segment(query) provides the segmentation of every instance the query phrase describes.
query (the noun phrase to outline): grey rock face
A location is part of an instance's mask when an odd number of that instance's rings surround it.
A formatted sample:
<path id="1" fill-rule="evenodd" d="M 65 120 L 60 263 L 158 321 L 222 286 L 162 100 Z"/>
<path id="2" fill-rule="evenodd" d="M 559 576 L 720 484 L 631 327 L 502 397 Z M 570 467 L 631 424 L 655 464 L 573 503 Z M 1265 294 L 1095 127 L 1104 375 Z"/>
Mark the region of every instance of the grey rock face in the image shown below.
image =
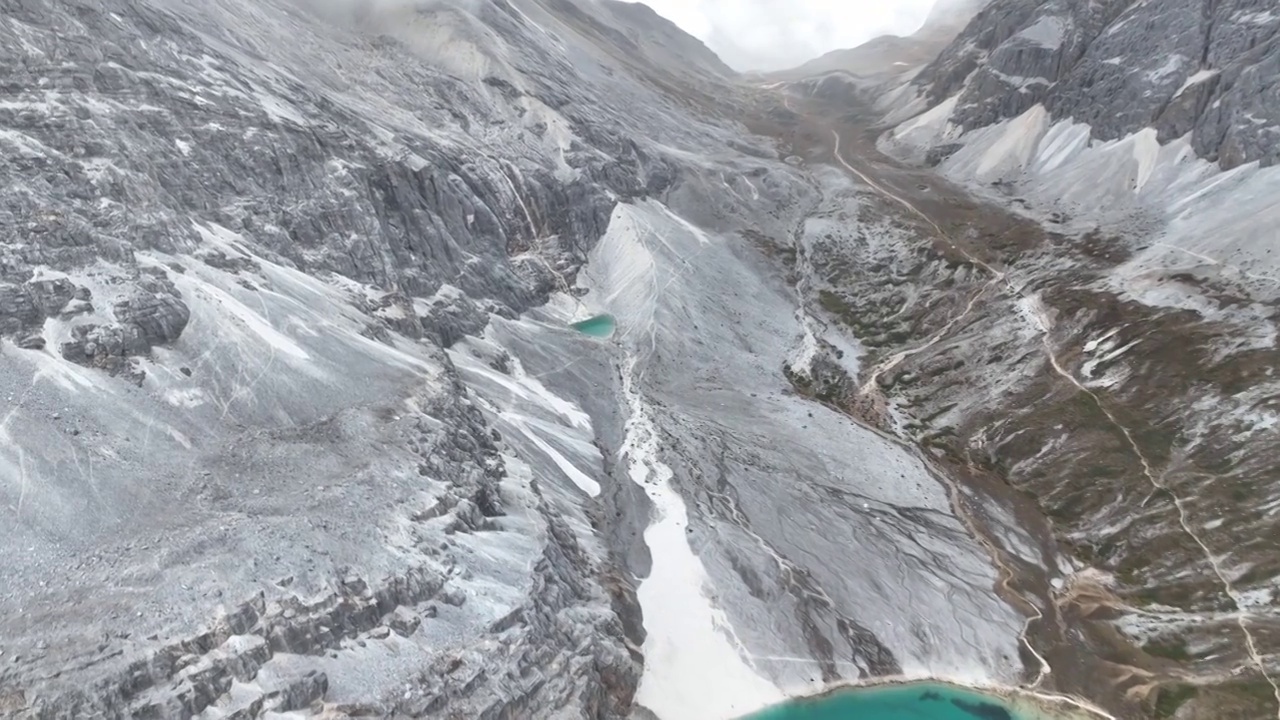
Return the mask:
<path id="1" fill-rule="evenodd" d="M 1280 58 L 1280 14 L 1268 0 L 1170 0 L 1166 2 L 1055 0 L 1043 3 L 996 0 L 974 18 L 968 27 L 914 80 L 935 103 L 959 93 L 954 120 L 969 130 L 1020 114 L 1037 103 L 1044 103 L 1055 118 L 1069 118 L 1089 124 L 1098 138 L 1111 139 L 1154 126 L 1163 142 L 1191 133 L 1197 153 L 1228 168 L 1256 160 L 1268 166 L 1280 159 L 1275 141 L 1280 123 L 1280 104 L 1275 94 Z"/>
<path id="2" fill-rule="evenodd" d="M 615 21 L 615 25 L 621 32 L 605 30 L 621 51 L 643 52 L 651 61 L 657 60 L 666 71 L 687 77 L 708 72 L 715 76 L 730 78 L 737 74 L 703 43 L 687 33 L 643 3 L 626 2 L 621 0 L 605 0 L 601 4 Z M 561 11 L 576 14 L 573 4 L 564 0 L 558 0 L 550 5 Z M 579 17 L 590 18 L 590 14 L 580 14 Z"/>
<path id="3" fill-rule="evenodd" d="M 635 614 L 635 597 L 598 544 L 584 543 L 581 511 L 506 467 L 493 431 L 441 349 L 564 290 L 606 228 L 616 203 L 663 194 L 683 172 L 649 141 L 698 146 L 701 121 L 661 93 L 690 86 L 708 113 L 728 71 L 703 47 L 645 8 L 577 2 L 367 4 L 355 17 L 288 0 L 220 3 L 136 0 L 20 0 L 0 14 L 0 338 L 20 350 L 0 353 L 5 398 L 2 501 L 18 520 L 0 528 L 0 553 L 24 552 L 0 582 L 0 712 L 36 717 L 250 717 L 292 711 L 475 717 L 622 716 L 629 712 L 640 669 L 619 613 Z"/>
<path id="4" fill-rule="evenodd" d="M 459 295 L 451 298 L 438 298 L 431 301 L 422 318 L 424 325 L 434 329 L 436 339 L 444 347 L 451 346 L 465 335 L 473 335 L 479 333 L 487 325 L 489 314 L 476 303 L 466 296 Z"/>
<path id="5" fill-rule="evenodd" d="M 128 297 L 115 303 L 110 311 L 116 322 L 102 326 L 87 322 L 71 327 L 71 339 L 60 344 L 62 357 L 73 362 L 107 369 L 113 375 L 125 372 L 134 382 L 140 382 L 146 373 L 136 369 L 127 359 L 148 354 L 153 347 L 177 340 L 190 319 L 190 311 L 164 272 L 156 268 L 145 268 L 134 277 L 135 291 Z M 92 293 L 86 288 L 70 289 L 71 285 L 66 279 L 38 284 L 46 289 L 38 294 L 47 317 L 59 313 L 64 321 L 94 310 L 88 299 Z"/>
<path id="6" fill-rule="evenodd" d="M 4 241 L 14 262 L 5 269 L 13 277 L 36 265 L 79 269 L 100 260 L 130 261 L 133 250 L 189 252 L 202 244 L 193 220 L 251 233 L 258 243 L 304 272 L 330 272 L 416 295 L 435 293 L 444 278 L 458 278 L 465 292 L 523 310 L 539 296 L 516 279 L 505 259 L 508 251 L 527 246 L 535 235 L 558 238 L 568 246 L 588 247 L 601 232 L 614 200 L 660 189 L 661 180 L 637 181 L 636 171 L 645 158 L 612 130 L 593 126 L 591 136 L 619 159 L 582 147 L 565 161 L 582 172 L 576 180 L 562 183 L 543 167 L 541 158 L 499 157 L 481 150 L 427 145 L 422 137 L 402 136 L 384 146 L 369 139 L 370 122 L 316 89 L 274 78 L 274 99 L 250 87 L 252 71 L 205 40 L 200 26 L 145 4 L 117 2 L 66 4 L 29 2 L 14 8 L 0 34 L 4 84 L 11 99 L 0 115 L 16 154 L 6 166 L 3 214 L 13 232 Z M 7 288 L 2 321 L 12 334 L 53 313 L 59 295 L 31 287 L 21 299 Z M 455 81 L 420 66 L 403 83 L 456 94 Z M 142 337 L 165 337 L 181 325 L 159 326 L 149 320 Z M 272 115 L 282 103 L 309 115 Z M 164 38 L 164 53 L 147 44 L 147 38 Z M 202 255 L 218 267 L 220 249 Z M 452 110 L 423 107 L 427 118 Z M 380 237 L 377 246 L 358 238 Z"/>

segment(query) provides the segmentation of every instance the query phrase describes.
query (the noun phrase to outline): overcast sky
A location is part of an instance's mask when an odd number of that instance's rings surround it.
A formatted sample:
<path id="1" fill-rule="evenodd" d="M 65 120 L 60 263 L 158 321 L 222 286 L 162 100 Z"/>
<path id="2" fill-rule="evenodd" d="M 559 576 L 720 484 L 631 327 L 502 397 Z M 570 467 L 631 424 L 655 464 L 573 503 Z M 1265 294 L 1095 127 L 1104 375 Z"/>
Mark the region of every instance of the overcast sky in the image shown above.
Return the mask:
<path id="1" fill-rule="evenodd" d="M 909 34 L 919 28 L 935 0 L 643 0 L 646 4 L 704 42 L 730 66 L 741 71 L 756 69 L 773 70 L 793 67 L 833 49 L 853 47 L 881 34 Z"/>

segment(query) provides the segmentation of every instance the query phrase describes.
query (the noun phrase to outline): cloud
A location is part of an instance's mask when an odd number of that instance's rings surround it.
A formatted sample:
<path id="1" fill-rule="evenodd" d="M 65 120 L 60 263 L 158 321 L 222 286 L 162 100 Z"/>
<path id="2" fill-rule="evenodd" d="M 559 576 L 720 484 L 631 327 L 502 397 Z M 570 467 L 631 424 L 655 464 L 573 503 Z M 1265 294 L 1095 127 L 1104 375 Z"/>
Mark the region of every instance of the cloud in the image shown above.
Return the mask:
<path id="1" fill-rule="evenodd" d="M 935 0 L 645 0 L 646 4 L 704 42 L 728 64 L 738 70 L 773 70 L 793 67 L 831 50 L 852 47 L 883 34 L 910 34 L 919 28 Z"/>

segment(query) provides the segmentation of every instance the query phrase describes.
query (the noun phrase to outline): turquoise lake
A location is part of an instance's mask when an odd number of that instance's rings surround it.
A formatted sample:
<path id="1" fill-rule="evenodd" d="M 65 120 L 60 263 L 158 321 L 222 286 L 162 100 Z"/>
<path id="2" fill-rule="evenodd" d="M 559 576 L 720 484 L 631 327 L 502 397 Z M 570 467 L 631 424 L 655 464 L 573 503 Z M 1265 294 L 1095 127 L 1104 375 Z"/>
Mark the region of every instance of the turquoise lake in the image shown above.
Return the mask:
<path id="1" fill-rule="evenodd" d="M 742 720 L 1041 720 L 1016 711 L 1001 700 L 978 692 L 938 683 L 919 683 L 843 689 L 820 696 L 796 699 L 748 716 Z"/>
<path id="2" fill-rule="evenodd" d="M 607 314 L 603 314 L 578 322 L 572 323 L 571 327 L 579 332 L 592 337 L 607 338 L 611 336 L 616 328 L 616 321 L 613 316 Z"/>

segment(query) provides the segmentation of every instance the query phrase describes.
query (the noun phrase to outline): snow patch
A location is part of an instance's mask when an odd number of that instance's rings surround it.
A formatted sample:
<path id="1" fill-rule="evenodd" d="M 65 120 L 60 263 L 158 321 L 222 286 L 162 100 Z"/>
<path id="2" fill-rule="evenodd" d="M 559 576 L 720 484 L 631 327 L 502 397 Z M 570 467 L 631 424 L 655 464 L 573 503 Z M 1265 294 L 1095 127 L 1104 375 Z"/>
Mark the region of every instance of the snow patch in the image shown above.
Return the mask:
<path id="1" fill-rule="evenodd" d="M 802 329 L 800 343 L 792 352 L 787 361 L 787 365 L 791 371 L 804 376 L 811 376 L 813 363 L 818 354 L 820 347 L 814 328 L 816 322 L 802 309 L 798 309 L 797 314 L 798 321 Z"/>
<path id="2" fill-rule="evenodd" d="M 705 232 L 680 216 L 676 214 L 664 205 L 657 206 L 669 217 L 691 233 L 698 241 L 702 245 L 706 245 L 710 243 L 710 239 Z"/>
<path id="3" fill-rule="evenodd" d="M 1021 171 L 1035 156 L 1039 142 L 1048 129 L 1049 114 L 1043 105 L 1036 105 L 1016 118 L 994 126 L 977 130 L 965 135 L 968 140 L 963 148 L 943 163 L 945 172 L 967 176 L 983 181 L 995 180 Z"/>
<path id="4" fill-rule="evenodd" d="M 1241 609 L 1246 611 L 1254 608 L 1270 610 L 1273 602 L 1273 591 L 1269 588 L 1261 588 L 1257 589 L 1244 591 L 1239 592 L 1236 599 L 1237 603 Z"/>
<path id="5" fill-rule="evenodd" d="M 1133 156 L 1137 164 L 1137 175 L 1134 186 L 1134 192 L 1140 192 L 1150 179 L 1159 158 L 1160 145 L 1157 138 L 1157 131 L 1152 128 L 1145 128 L 1133 136 Z"/>
<path id="6" fill-rule="evenodd" d="M 1036 157 L 1032 164 L 1034 171 L 1042 173 L 1052 171 L 1066 163 L 1071 157 L 1087 147 L 1091 139 L 1091 130 L 1089 125 L 1067 121 L 1054 124 L 1046 133 L 1039 146 Z"/>
<path id="7" fill-rule="evenodd" d="M 192 408 L 205 404 L 208 400 L 207 396 L 203 389 L 199 388 L 171 388 L 163 391 L 162 396 L 164 401 L 175 407 Z"/>
<path id="8" fill-rule="evenodd" d="M 595 443 L 596 433 L 589 416 L 575 403 L 553 393 L 536 377 L 527 372 L 518 358 L 511 356 L 493 337 L 494 329 L 491 325 L 484 338 L 466 338 L 447 352 L 474 394 L 474 400 L 492 416 L 506 443 L 547 480 L 562 475 L 580 492 L 592 497 L 600 495 L 601 485 L 588 471 L 603 468 L 604 459 Z M 545 329 L 530 320 L 509 323 L 523 332 L 544 333 Z M 489 363 L 496 356 L 507 357 L 507 372 L 497 369 Z M 538 454 L 550 460 L 550 464 L 536 462 Z"/>
<path id="9" fill-rule="evenodd" d="M 944 141 L 953 137 L 958 131 L 958 127 L 949 122 L 960 96 L 956 94 L 936 106 L 897 127 L 892 133 L 895 140 L 912 144 L 924 145 Z"/>
<path id="10" fill-rule="evenodd" d="M 243 245 L 245 239 L 239 234 L 217 223 L 202 224 L 192 221 L 193 227 L 205 242 L 224 252 L 239 258 L 246 258 L 250 257 Z"/>
<path id="11" fill-rule="evenodd" d="M 177 281 L 184 293 L 189 292 L 195 297 L 206 296 L 212 303 L 221 307 L 223 313 L 239 321 L 248 330 L 259 338 L 274 352 L 282 353 L 297 360 L 306 361 L 312 358 L 302 346 L 272 326 L 268 319 L 243 303 L 226 291 L 211 283 L 191 275 L 184 275 Z"/>
<path id="12" fill-rule="evenodd" d="M 1256 12 L 1244 13 L 1235 18 L 1237 23 L 1263 26 L 1271 24 L 1280 18 L 1274 11 L 1257 11 Z"/>
<path id="13" fill-rule="evenodd" d="M 928 100 L 913 84 L 908 81 L 889 91 L 882 94 L 876 101 L 875 108 L 886 113 L 884 122 L 891 125 L 895 125 L 911 118 L 929 109 Z"/>
<path id="14" fill-rule="evenodd" d="M 396 35 L 415 54 L 450 74 L 469 81 L 478 83 L 488 77 L 499 77 L 517 87 L 521 85 L 520 76 L 508 64 L 502 54 L 507 50 L 504 40 L 478 19 L 461 9 L 444 6 L 424 12 L 413 11 L 396 29 Z"/>
<path id="15" fill-rule="evenodd" d="M 1064 25 L 1061 19 L 1049 16 L 1039 18 L 1037 22 L 1017 33 L 1014 37 L 1039 46 L 1046 49 L 1055 50 L 1062 45 L 1064 34 Z"/>
<path id="16" fill-rule="evenodd" d="M 541 381 L 527 373 L 518 359 L 512 358 L 512 379 L 510 383 L 502 376 L 501 381 L 506 386 L 554 411 L 569 422 L 572 427 L 588 430 L 592 427 L 589 415 L 575 404 L 551 392 Z"/>
<path id="17" fill-rule="evenodd" d="M 1114 347 L 1116 343 L 1113 339 L 1121 328 L 1117 327 L 1112 329 L 1101 337 L 1092 339 L 1085 343 L 1083 347 L 1083 352 L 1090 354 L 1096 352 L 1100 347 L 1106 351 Z"/>
<path id="18" fill-rule="evenodd" d="M 1117 349 L 1111 349 L 1100 357 L 1090 359 L 1083 364 L 1081 371 L 1082 375 L 1088 379 L 1093 379 L 1098 366 L 1108 363 L 1113 361 L 1137 345 L 1142 340 L 1137 340 Z"/>
<path id="19" fill-rule="evenodd" d="M 1030 159 L 1040 138 L 1048 127 L 1048 114 L 1043 105 L 1036 105 L 1010 123 L 1006 131 L 983 156 L 978 168 L 978 175 L 986 175 L 1001 165 L 1010 162 L 1020 166 L 1025 165 Z"/>
<path id="20" fill-rule="evenodd" d="M 520 121 L 527 130 L 541 132 L 541 139 L 548 152 L 556 160 L 556 176 L 567 181 L 579 176 L 579 171 L 569 165 L 565 155 L 573 146 L 577 139 L 570 123 L 558 112 L 531 95 L 520 97 L 520 105 L 526 110 Z"/>
<path id="21" fill-rule="evenodd" d="M 47 380 L 69 393 L 77 393 L 83 390 L 90 390 L 106 394 L 116 394 L 117 387 L 105 373 L 73 363 L 54 354 L 47 348 L 41 352 L 25 354 L 33 359 L 37 369 L 33 375 L 33 384 L 41 380 Z"/>
<path id="22" fill-rule="evenodd" d="M 306 120 L 292 105 L 277 97 L 255 90 L 255 96 L 265 113 L 276 123 L 287 122 L 302 126 L 308 125 Z"/>
<path id="23" fill-rule="evenodd" d="M 580 470 L 569 460 L 539 435 L 531 426 L 531 422 L 513 413 L 503 413 L 502 417 L 523 431 L 524 433 L 536 447 L 549 457 L 558 468 L 581 490 L 592 497 L 599 496 L 601 489 L 599 483 Z"/>
<path id="24" fill-rule="evenodd" d="M 1202 69 L 1188 77 L 1187 79 L 1174 95 L 1175 98 L 1180 96 L 1193 85 L 1204 82 L 1218 75 L 1220 71 L 1209 69 Z"/>
<path id="25" fill-rule="evenodd" d="M 1149 81 L 1155 83 L 1162 83 L 1168 78 L 1178 73 L 1187 62 L 1187 58 L 1179 54 L 1173 54 L 1168 57 L 1163 65 L 1147 73 L 1146 78 Z"/>
<path id="26" fill-rule="evenodd" d="M 62 154 L 50 148 L 34 138 L 15 130 L 0 127 L 0 143 L 7 143 L 16 150 L 20 157 L 28 158 L 57 157 L 62 157 Z"/>
<path id="27" fill-rule="evenodd" d="M 1238 442 L 1246 442 L 1259 433 L 1272 433 L 1280 424 L 1280 415 L 1267 409 L 1255 408 L 1235 415 L 1240 423 L 1247 427 L 1232 435 L 1232 440 Z"/>

